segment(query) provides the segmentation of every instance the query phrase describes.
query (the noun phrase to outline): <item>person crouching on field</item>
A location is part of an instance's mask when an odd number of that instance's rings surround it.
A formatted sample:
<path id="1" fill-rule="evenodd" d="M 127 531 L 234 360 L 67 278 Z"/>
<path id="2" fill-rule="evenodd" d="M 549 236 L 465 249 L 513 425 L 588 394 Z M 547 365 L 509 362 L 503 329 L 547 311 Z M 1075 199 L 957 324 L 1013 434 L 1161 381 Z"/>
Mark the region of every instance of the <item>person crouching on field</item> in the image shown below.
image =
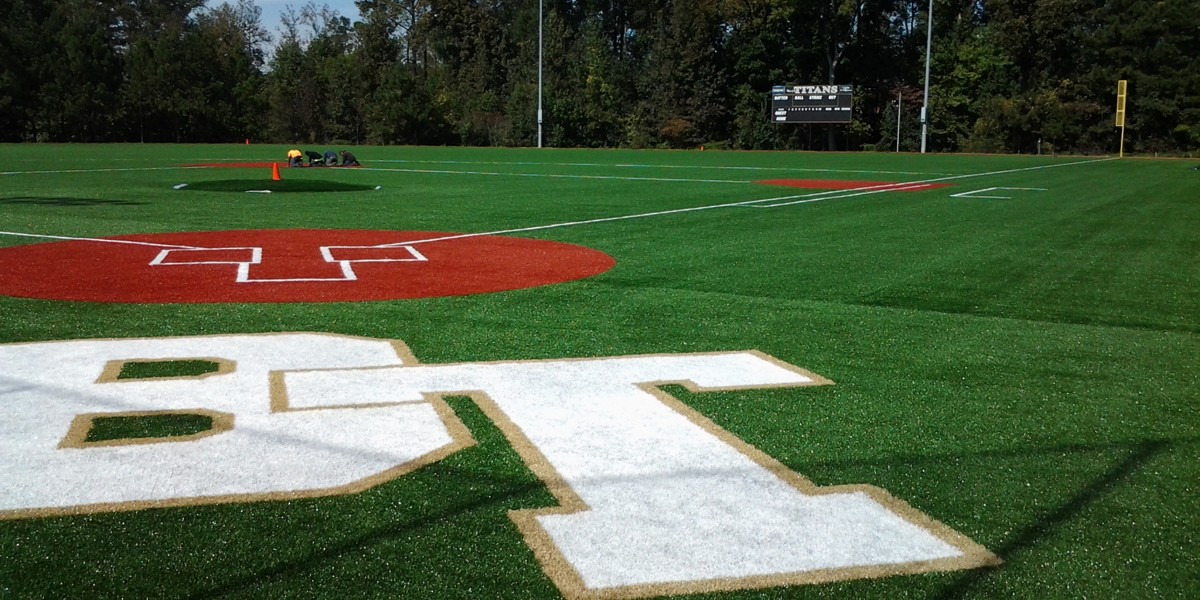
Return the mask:
<path id="1" fill-rule="evenodd" d="M 319 153 L 311 150 L 309 151 L 305 151 L 305 155 L 307 156 L 308 162 L 308 167 L 324 166 L 323 156 Z"/>
<path id="2" fill-rule="evenodd" d="M 287 152 L 288 167 L 302 167 L 303 165 L 302 152 L 298 149 L 292 149 Z"/>
<path id="3" fill-rule="evenodd" d="M 324 154 L 324 164 L 327 166 L 337 166 L 338 162 L 337 155 L 331 150 L 327 150 Z"/>
<path id="4" fill-rule="evenodd" d="M 342 166 L 361 166 L 354 155 L 347 151 L 344 150 L 340 152 L 342 160 Z"/>

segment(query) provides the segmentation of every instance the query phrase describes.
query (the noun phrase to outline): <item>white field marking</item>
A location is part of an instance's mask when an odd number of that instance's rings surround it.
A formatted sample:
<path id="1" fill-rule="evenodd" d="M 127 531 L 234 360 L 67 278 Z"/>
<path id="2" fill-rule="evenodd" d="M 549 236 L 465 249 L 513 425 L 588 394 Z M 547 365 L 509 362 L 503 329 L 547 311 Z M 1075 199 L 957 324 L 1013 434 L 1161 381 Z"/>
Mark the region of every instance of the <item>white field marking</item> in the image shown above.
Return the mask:
<path id="1" fill-rule="evenodd" d="M 353 268 L 353 263 L 362 262 L 428 262 L 427 258 L 414 248 L 400 245 L 409 252 L 410 258 L 382 258 L 338 259 L 333 256 L 333 249 L 380 249 L 380 246 L 320 246 L 320 253 L 326 263 L 338 263 L 341 273 L 341 277 L 285 278 L 252 278 L 250 273 L 251 265 L 262 264 L 262 247 L 180 248 L 163 249 L 148 265 L 153 266 L 233 265 L 237 265 L 236 283 L 280 283 L 357 281 L 357 276 Z M 173 252 L 206 251 L 211 250 L 245 250 L 250 252 L 249 260 L 206 260 L 167 262 Z"/>
<path id="2" fill-rule="evenodd" d="M 676 165 L 668 164 L 600 163 L 567 163 L 508 161 L 469 161 L 435 160 L 380 159 L 370 161 L 377 163 L 426 164 L 470 165 L 537 166 L 599 167 L 628 168 L 698 169 L 709 170 L 766 171 L 841 173 L 915 175 L 949 175 L 944 173 L 879 170 L 869 170 L 814 168 L 735 166 Z"/>
<path id="3" fill-rule="evenodd" d="M 826 200 L 850 198 L 859 196 L 876 194 L 884 192 L 903 191 L 917 191 L 927 187 L 926 183 L 912 185 L 896 184 L 889 184 L 885 186 L 870 186 L 848 190 L 841 190 L 841 194 L 834 196 L 818 198 L 811 198 L 771 204 L 756 204 L 748 206 L 750 208 L 775 208 Z"/>
<path id="4" fill-rule="evenodd" d="M 118 168 L 75 169 L 49 170 L 11 171 L 2 172 L 1 175 L 54 174 L 89 173 L 114 172 L 153 171 L 184 169 L 200 169 L 208 167 L 175 166 L 169 166 L 165 167 L 140 167 Z"/>
<path id="5" fill-rule="evenodd" d="M 1072 166 L 1117 160 L 1115 158 L 1099 159 L 1012 169 L 981 173 L 958 175 L 912 182 L 889 184 L 885 186 L 871 186 L 879 189 L 860 188 L 859 191 L 830 195 L 844 190 L 829 191 L 701 206 L 567 222 L 486 232 L 461 234 L 401 242 L 390 244 L 383 244 L 377 247 L 391 247 L 495 235 L 501 235 L 618 221 L 733 207 L 758 207 L 754 205 L 765 203 L 777 203 L 766 207 L 776 207 L 828 200 L 834 200 L 871 194 L 908 189 L 936 182 L 975 177 L 980 177 L 1067 166 Z"/>
<path id="6" fill-rule="evenodd" d="M 149 264 L 151 266 L 172 266 L 206 264 L 210 265 L 219 264 L 260 264 L 262 257 L 262 251 L 261 247 L 218 247 L 214 248 L 163 249 Z M 185 262 L 166 262 L 173 252 L 209 251 L 226 250 L 230 251 L 239 250 L 246 250 L 250 252 L 250 261 L 231 261 L 205 260 Z"/>
<path id="7" fill-rule="evenodd" d="M 131 157 L 119 157 L 91 158 L 73 157 L 73 160 L 81 162 L 103 162 L 107 164 L 115 162 L 145 162 L 145 158 Z M 210 158 L 198 157 L 193 160 L 202 161 L 235 160 L 244 160 L 244 158 Z M 13 162 L 39 163 L 43 160 L 39 158 L 17 158 Z"/>
<path id="8" fill-rule="evenodd" d="M 527 227 L 476 233 L 470 233 L 406 241 L 389 244 L 382 244 L 376 247 L 383 248 L 453 240 L 496 235 L 501 235 L 600 223 L 692 212 L 714 209 L 742 206 L 762 202 L 779 201 L 811 196 L 816 194 L 792 195 L 780 197 L 736 202 L 705 206 L 674 209 L 629 215 L 624 215 Z"/>
<path id="9" fill-rule="evenodd" d="M 348 261 L 340 261 L 341 277 L 317 278 L 275 278 L 251 279 L 249 273 L 251 263 L 240 263 L 237 272 L 236 283 L 284 283 L 307 282 L 331 282 L 356 281 L 357 277 Z"/>
<path id="10" fill-rule="evenodd" d="M 183 249 L 207 249 L 201 247 L 171 244 L 164 244 L 131 240 L 108 239 L 66 236 L 35 234 L 15 232 L 0 231 L 0 235 L 5 235 L 19 237 L 26 237 L 46 239 L 53 239 L 73 241 L 82 241 L 147 246 L 164 248 Z"/>
<path id="11" fill-rule="evenodd" d="M 851 198 L 855 196 L 864 196 L 868 194 L 884 192 L 897 192 L 917 190 L 922 186 L 944 181 L 951 181 L 957 179 L 979 178 L 990 175 L 1002 175 L 1010 173 L 1018 173 L 1024 170 L 1037 170 L 1075 166 L 1075 164 L 1089 164 L 1095 162 L 1115 161 L 1117 158 L 1096 158 L 1098 160 L 1073 162 L 1067 162 L 1055 164 L 1040 164 L 1036 167 L 1023 167 L 1016 169 L 993 170 L 988 173 L 969 173 L 965 175 L 948 175 L 943 178 L 927 179 L 920 181 L 909 181 L 904 184 L 888 184 L 880 186 L 861 187 L 846 194 L 835 198 L 822 198 L 827 199 Z M 815 201 L 813 200 L 802 200 L 802 202 L 790 202 L 786 203 L 757 205 L 750 207 L 757 209 L 771 209 L 794 204 L 802 204 Z M 1003 190 L 1022 190 L 1017 187 L 1007 187 Z M 1026 190 L 1044 190 L 1044 188 L 1035 188 L 1031 187 Z M 995 186 L 989 190 L 999 190 Z"/>
<path id="12" fill-rule="evenodd" d="M 961 198 L 996 199 L 1011 199 L 1011 196 L 987 195 L 977 195 L 986 192 L 1002 190 L 1031 191 L 1047 191 L 1046 188 L 1003 187 L 1002 187 L 991 187 L 982 189 L 955 194 L 951 194 L 950 197 Z"/>
<path id="13" fill-rule="evenodd" d="M 485 176 L 523 177 L 540 178 L 600 180 L 635 181 L 645 181 L 679 183 L 705 183 L 750 184 L 754 182 L 746 180 L 705 179 L 615 176 L 564 174 L 525 173 L 450 170 L 361 167 L 359 170 L 369 171 L 432 174 L 443 174 Z"/>
<path id="14" fill-rule="evenodd" d="M 414 248 L 402 245 L 398 246 L 389 245 L 385 247 L 398 247 L 407 249 L 412 258 L 402 259 L 385 258 L 379 259 L 361 259 L 353 260 L 335 259 L 332 255 L 331 249 L 379 249 L 381 246 L 322 246 L 320 250 L 322 255 L 327 262 L 340 262 L 344 263 L 357 262 L 427 262 L 429 259 Z"/>

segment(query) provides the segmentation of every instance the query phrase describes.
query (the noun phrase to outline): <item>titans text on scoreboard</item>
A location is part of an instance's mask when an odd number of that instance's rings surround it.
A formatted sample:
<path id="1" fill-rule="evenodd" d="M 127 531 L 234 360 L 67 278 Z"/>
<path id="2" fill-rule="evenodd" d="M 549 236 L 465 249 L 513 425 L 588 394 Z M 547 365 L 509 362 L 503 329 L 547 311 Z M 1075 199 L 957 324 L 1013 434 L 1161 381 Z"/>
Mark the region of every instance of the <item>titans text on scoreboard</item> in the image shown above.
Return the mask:
<path id="1" fill-rule="evenodd" d="M 771 121 L 775 123 L 850 123 L 852 111 L 853 85 L 805 85 L 789 86 L 777 85 L 772 88 Z"/>

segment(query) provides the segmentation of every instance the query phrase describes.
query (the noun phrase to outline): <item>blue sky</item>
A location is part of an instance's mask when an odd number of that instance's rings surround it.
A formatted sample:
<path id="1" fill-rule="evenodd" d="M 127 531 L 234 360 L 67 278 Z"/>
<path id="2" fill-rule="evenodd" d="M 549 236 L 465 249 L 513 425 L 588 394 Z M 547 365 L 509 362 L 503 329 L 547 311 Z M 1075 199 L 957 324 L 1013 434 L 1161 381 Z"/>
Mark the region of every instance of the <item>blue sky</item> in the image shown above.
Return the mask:
<path id="1" fill-rule="evenodd" d="M 278 33 L 279 25 L 286 6 L 291 6 L 296 13 L 310 0 L 253 0 L 262 10 L 262 17 L 261 22 L 264 28 L 274 35 Z M 358 20 L 358 11 L 353 0 L 311 0 L 318 6 L 327 5 L 341 15 L 349 18 L 353 21 Z M 227 1 L 233 4 L 237 0 L 206 0 L 209 6 L 219 6 Z"/>
<path id="2" fill-rule="evenodd" d="M 294 0 L 254 0 L 263 10 L 262 22 L 265 29 L 274 33 L 280 24 L 281 15 L 285 10 L 285 6 L 290 6 L 298 13 L 303 6 L 307 4 L 307 0 L 300 1 Z M 358 20 L 358 11 L 353 0 L 328 0 L 324 1 L 314 0 L 314 4 L 318 6 L 326 5 L 352 21 Z"/>

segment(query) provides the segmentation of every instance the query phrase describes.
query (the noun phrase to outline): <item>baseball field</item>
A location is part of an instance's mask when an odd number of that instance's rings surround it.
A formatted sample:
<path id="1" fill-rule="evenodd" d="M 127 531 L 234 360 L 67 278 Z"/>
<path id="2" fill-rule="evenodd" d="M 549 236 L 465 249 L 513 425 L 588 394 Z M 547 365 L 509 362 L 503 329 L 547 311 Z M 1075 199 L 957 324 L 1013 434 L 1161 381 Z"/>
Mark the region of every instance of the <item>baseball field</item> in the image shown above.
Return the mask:
<path id="1" fill-rule="evenodd" d="M 361 167 L 285 167 L 286 146 L 238 145 L 0 145 L 0 555 L 0 598 L 654 598 L 672 596 L 732 599 L 1189 598 L 1200 581 L 1200 175 L 1192 161 L 1095 157 L 380 147 L 353 148 Z"/>

